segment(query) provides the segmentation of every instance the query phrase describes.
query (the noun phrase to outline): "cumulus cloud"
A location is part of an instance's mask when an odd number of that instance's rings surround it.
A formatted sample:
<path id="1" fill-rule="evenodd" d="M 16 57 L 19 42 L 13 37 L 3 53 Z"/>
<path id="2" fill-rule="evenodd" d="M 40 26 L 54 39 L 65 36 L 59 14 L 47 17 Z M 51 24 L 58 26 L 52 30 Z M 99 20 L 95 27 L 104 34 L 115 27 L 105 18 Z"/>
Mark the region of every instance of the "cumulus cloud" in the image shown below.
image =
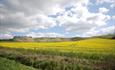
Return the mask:
<path id="1" fill-rule="evenodd" d="M 81 4 L 76 4 L 72 6 L 74 7 L 72 8 L 68 11 L 64 11 L 66 12 L 62 15 L 57 17 L 57 21 L 59 21 L 59 25 L 62 27 L 64 27 L 66 31 L 73 32 L 77 32 L 75 33 L 81 34 L 85 32 L 88 32 L 89 30 L 101 27 L 107 25 L 106 20 L 107 22 L 110 18 L 110 16 L 108 15 L 103 14 L 108 11 L 106 8 L 102 8 L 98 10 L 100 11 L 96 13 L 93 13 L 89 12 L 89 11 L 86 6 L 85 6 Z"/>
<path id="2" fill-rule="evenodd" d="M 1 14 L 2 16 L 0 19 L 1 23 L 0 21 L 0 32 L 5 32 L 3 31 L 8 32 L 24 32 L 30 30 L 28 29 L 33 29 L 34 28 L 38 29 L 43 28 L 41 29 L 46 29 L 50 27 L 54 27 L 56 25 L 55 21 L 52 21 L 54 20 L 42 14 L 38 14 L 31 16 L 27 16 L 23 13 L 18 12 L 14 14 Z"/>
<path id="3" fill-rule="evenodd" d="M 9 0 L 11 1 L 7 0 L 0 0 L 0 17 L 1 15 L 0 20 L 0 32 L 22 32 L 27 31 L 33 28 L 40 29 L 38 28 L 46 29 L 52 27 L 54 27 L 56 24 L 54 20 L 49 17 L 48 17 L 47 13 L 48 15 L 51 11 L 51 13 L 57 10 L 54 7 L 56 3 L 61 2 L 61 0 L 60 1 L 44 0 Z M 59 11 L 61 10 L 60 7 L 57 11 L 57 13 L 59 9 Z M 59 7 L 58 4 L 57 7 Z"/>
<path id="4" fill-rule="evenodd" d="M 111 19 L 115 20 L 115 15 L 111 17 L 113 18 Z"/>
<path id="5" fill-rule="evenodd" d="M 109 9 L 102 7 L 103 8 L 99 8 L 99 12 L 101 13 L 105 13 L 104 14 L 108 12 L 109 10 Z"/>
<path id="6" fill-rule="evenodd" d="M 81 1 L 77 0 L 70 0 L 72 1 L 68 0 L 0 0 L 0 17 L 1 15 L 0 20 L 0 32 L 6 32 L 4 31 L 9 32 L 22 32 L 27 31 L 33 28 L 39 29 L 40 28 L 46 29 L 52 27 L 54 27 L 56 24 L 56 22 L 51 19 L 51 18 L 47 16 L 51 14 L 57 14 L 55 13 L 61 12 L 65 10 L 64 8 L 69 4 L 71 4 L 75 2 L 82 3 L 80 4 L 84 4 L 86 5 L 88 1 L 89 0 L 79 0 Z"/>
<path id="7" fill-rule="evenodd" d="M 115 0 L 96 0 L 97 3 L 102 3 L 100 4 L 105 3 L 114 3 L 115 1 Z"/>
<path id="8" fill-rule="evenodd" d="M 114 3 L 110 5 L 111 8 L 115 8 L 115 3 Z"/>
<path id="9" fill-rule="evenodd" d="M 29 26 L 31 26 L 30 22 L 31 24 L 31 21 L 30 20 L 26 18 L 26 16 L 22 13 L 17 13 L 15 14 L 1 14 L 2 16 L 0 19 L 0 32 L 4 32 L 17 31 L 23 31 L 24 28 L 24 30 Z"/>
<path id="10" fill-rule="evenodd" d="M 96 0 L 96 3 L 99 4 L 109 3 L 111 8 L 115 8 L 115 0 Z"/>
<path id="11" fill-rule="evenodd" d="M 81 36 L 85 37 L 96 36 L 109 34 L 114 34 L 115 32 L 115 27 L 113 26 L 107 26 L 109 27 L 105 27 L 98 29 L 93 29 L 81 35 Z"/>
<path id="12" fill-rule="evenodd" d="M 9 0 L 11 1 L 7 0 L 1 0 L 1 4 L 0 4 L 5 13 L 7 10 L 7 12 L 14 13 L 18 11 L 23 12 L 27 15 L 36 14 L 37 13 L 52 14 L 52 12 L 55 12 L 55 14 L 58 12 L 63 10 L 63 8 L 69 4 L 69 5 L 76 2 L 77 3 L 85 4 L 86 5 L 87 4 L 89 0 L 70 0 L 72 1 L 68 0 Z"/>
<path id="13" fill-rule="evenodd" d="M 0 0 L 0 32 L 7 32 L 11 33 L 16 32 L 27 32 L 31 31 L 35 29 L 37 30 L 42 29 L 47 29 L 52 28 L 56 26 L 57 27 L 62 27 L 64 28 L 66 32 L 75 32 L 79 34 L 84 34 L 82 33 L 91 32 L 89 31 L 97 28 L 100 28 L 107 25 L 107 23 L 106 23 L 110 18 L 110 16 L 106 13 L 110 10 L 104 7 L 98 9 L 100 10 L 96 13 L 93 13 L 88 10 L 88 5 L 90 4 L 90 0 Z M 30 32 L 29 36 L 30 35 L 37 36 L 61 36 L 61 35 L 54 32 L 54 33 L 34 33 Z M 112 2 L 115 2 L 114 0 L 97 0 L 97 3 L 102 3 L 107 2 L 112 4 L 110 5 L 115 4 Z M 48 16 L 50 15 L 54 15 L 56 16 L 55 18 Z M 60 14 L 62 15 L 57 15 L 57 13 Z M 71 5 L 71 8 L 67 8 L 70 7 Z"/>
<path id="14" fill-rule="evenodd" d="M 39 37 L 64 37 L 64 35 L 62 34 L 57 33 L 53 32 L 41 33 L 42 32 L 34 33 L 36 32 L 32 32 L 28 34 L 25 36 L 30 36 L 34 38 Z"/>

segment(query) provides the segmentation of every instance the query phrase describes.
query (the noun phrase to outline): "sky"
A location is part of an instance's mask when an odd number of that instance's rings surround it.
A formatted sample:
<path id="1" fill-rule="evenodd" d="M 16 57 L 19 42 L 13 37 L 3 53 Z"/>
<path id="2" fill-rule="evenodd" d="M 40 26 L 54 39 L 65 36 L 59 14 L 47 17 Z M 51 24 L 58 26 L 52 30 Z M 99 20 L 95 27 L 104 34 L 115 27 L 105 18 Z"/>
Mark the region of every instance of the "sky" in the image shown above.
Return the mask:
<path id="1" fill-rule="evenodd" d="M 24 36 L 41 37 L 86 37 L 102 35 L 115 33 L 115 0 L 0 0 L 0 39 L 9 38 L 13 38 L 13 36 Z"/>

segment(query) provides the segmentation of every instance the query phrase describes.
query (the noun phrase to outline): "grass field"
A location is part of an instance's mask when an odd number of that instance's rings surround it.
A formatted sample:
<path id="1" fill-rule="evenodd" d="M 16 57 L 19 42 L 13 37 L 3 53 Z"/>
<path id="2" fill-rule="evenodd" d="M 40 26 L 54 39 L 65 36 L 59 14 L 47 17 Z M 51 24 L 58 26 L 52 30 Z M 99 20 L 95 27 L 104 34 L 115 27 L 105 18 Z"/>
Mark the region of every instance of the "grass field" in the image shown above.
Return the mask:
<path id="1" fill-rule="evenodd" d="M 0 70 L 38 70 L 31 67 L 23 65 L 12 60 L 9 60 L 5 58 L 1 58 L 0 56 Z"/>
<path id="2" fill-rule="evenodd" d="M 42 43 L 36 42 L 1 42 L 0 44 L 1 48 L 0 51 L 0 56 L 3 57 L 10 59 L 12 59 L 26 65 L 31 66 L 37 68 L 39 68 L 43 70 L 111 70 L 115 69 L 115 40 L 109 39 L 102 39 L 96 38 L 94 39 L 89 39 L 77 41 L 69 42 L 46 42 Z"/>

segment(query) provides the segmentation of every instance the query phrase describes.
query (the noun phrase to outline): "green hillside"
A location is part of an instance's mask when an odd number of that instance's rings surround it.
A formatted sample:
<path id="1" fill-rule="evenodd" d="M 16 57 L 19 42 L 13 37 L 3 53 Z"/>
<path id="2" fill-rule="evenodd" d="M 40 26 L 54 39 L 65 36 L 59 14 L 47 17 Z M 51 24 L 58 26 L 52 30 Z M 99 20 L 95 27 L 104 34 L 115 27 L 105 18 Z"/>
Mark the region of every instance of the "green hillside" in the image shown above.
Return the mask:
<path id="1" fill-rule="evenodd" d="M 109 35 L 104 35 L 96 36 L 90 37 L 93 38 L 98 38 L 109 39 L 115 39 L 115 34 L 107 34 Z"/>

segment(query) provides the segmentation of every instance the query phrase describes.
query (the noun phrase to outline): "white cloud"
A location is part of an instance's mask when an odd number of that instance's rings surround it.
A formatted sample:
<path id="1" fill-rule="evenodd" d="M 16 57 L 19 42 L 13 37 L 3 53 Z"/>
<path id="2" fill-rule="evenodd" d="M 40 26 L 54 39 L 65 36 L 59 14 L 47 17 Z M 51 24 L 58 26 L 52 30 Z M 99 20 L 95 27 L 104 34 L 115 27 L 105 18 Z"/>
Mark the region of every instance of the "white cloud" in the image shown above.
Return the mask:
<path id="1" fill-rule="evenodd" d="M 0 34 L 0 39 L 12 39 L 13 37 L 13 35 L 7 34 Z"/>
<path id="2" fill-rule="evenodd" d="M 99 4 L 109 3 L 111 8 L 115 8 L 115 0 L 96 0 L 96 3 Z"/>
<path id="3" fill-rule="evenodd" d="M 100 7 L 102 8 L 99 8 L 99 12 L 104 14 L 108 12 L 110 10 L 104 7 Z"/>
<path id="4" fill-rule="evenodd" d="M 115 27 L 113 26 L 107 26 L 109 27 L 105 27 L 97 29 L 93 29 L 81 35 L 81 36 L 85 37 L 96 36 L 102 35 L 111 34 L 115 33 Z"/>
<path id="5" fill-rule="evenodd" d="M 89 12 L 88 8 L 86 7 L 90 4 L 89 0 L 1 0 L 0 3 L 0 32 L 28 32 L 34 29 L 46 29 L 54 27 L 58 25 L 61 26 L 59 27 L 64 27 L 65 30 L 69 32 L 75 32 L 79 34 L 82 34 L 88 32 L 93 29 L 105 26 L 108 23 L 106 23 L 110 18 L 110 16 L 106 14 L 109 10 L 103 7 L 99 9 L 99 12 L 95 13 L 93 13 Z M 33 36 L 39 36 L 37 35 L 44 36 L 48 35 L 51 36 L 56 35 L 56 33 L 48 33 L 42 34 L 44 33 L 37 33 L 39 34 L 32 33 Z M 108 2 L 112 4 L 113 4 L 114 0 L 97 0 L 98 3 L 101 3 Z M 56 13 L 60 13 L 63 15 L 60 15 L 56 18 L 48 17 L 48 15 L 55 15 Z M 64 9 L 70 6 L 72 6 L 72 8 L 67 10 Z M 57 23 L 58 20 L 58 24 Z M 57 35 L 58 37 L 58 34 Z"/>
<path id="6" fill-rule="evenodd" d="M 38 29 L 39 28 L 45 29 L 56 26 L 56 21 L 52 20 L 54 19 L 43 14 L 37 14 L 35 15 L 29 17 L 29 18 L 32 22 L 32 24 L 36 27 L 33 27 Z"/>
<path id="7" fill-rule="evenodd" d="M 111 17 L 113 18 L 111 19 L 115 20 L 115 15 Z"/>
<path id="8" fill-rule="evenodd" d="M 26 17 L 24 14 L 25 13 L 17 13 L 15 14 L 2 14 L 2 16 L 4 17 L 0 18 L 0 23 L 1 21 L 0 26 L 0 32 L 4 32 L 17 31 L 21 31 L 22 30 L 23 32 L 22 27 L 24 30 L 28 27 L 25 26 L 31 26 L 30 22 L 31 24 L 31 21 L 27 18 Z"/>
<path id="9" fill-rule="evenodd" d="M 70 0 L 72 1 L 68 0 L 1 0 L 0 3 L 0 17 L 1 15 L 0 20 L 0 32 L 22 32 L 29 31 L 31 29 L 40 29 L 38 28 L 46 29 L 56 26 L 56 22 L 52 19 L 49 17 L 47 16 L 51 14 L 56 14 L 58 12 L 62 12 L 66 10 L 64 8 L 69 5 L 76 2 L 79 3 L 86 5 L 88 2 L 88 0 Z"/>
<path id="10" fill-rule="evenodd" d="M 42 32 L 34 33 L 36 32 L 32 32 L 28 34 L 25 36 L 30 36 L 35 38 L 38 37 L 64 37 L 64 35 L 62 34 L 57 33 L 53 32 L 41 33 Z"/>
<path id="11" fill-rule="evenodd" d="M 95 0 L 98 2 L 96 3 L 102 3 L 100 4 L 105 3 L 115 3 L 115 0 Z"/>
<path id="12" fill-rule="evenodd" d="M 110 5 L 111 8 L 115 8 L 115 3 L 114 3 Z"/>
<path id="13" fill-rule="evenodd" d="M 20 13 L 20 11 L 18 14 L 18 12 L 14 14 L 1 14 L 2 17 L 0 19 L 1 23 L 0 24 L 0 32 L 25 32 L 30 30 L 28 29 L 36 29 L 34 28 L 38 29 L 42 28 L 40 29 L 45 29 L 56 26 L 55 20 L 54 22 L 53 19 L 49 18 L 50 17 L 43 15 L 45 14 L 38 14 L 30 16 L 26 16 L 24 13 Z"/>
<path id="14" fill-rule="evenodd" d="M 60 26 L 65 28 L 65 30 L 71 32 L 75 32 L 79 34 L 84 34 L 82 33 L 87 32 L 95 28 L 97 28 L 107 25 L 107 23 L 106 23 L 110 18 L 110 16 L 99 12 L 97 13 L 93 13 L 89 12 L 87 7 L 81 4 L 77 4 L 73 5 L 73 8 L 68 11 L 65 11 L 64 15 L 59 16 L 56 18 L 59 23 Z M 102 11 L 105 12 L 105 9 Z M 71 12 L 71 16 L 70 14 Z"/>

